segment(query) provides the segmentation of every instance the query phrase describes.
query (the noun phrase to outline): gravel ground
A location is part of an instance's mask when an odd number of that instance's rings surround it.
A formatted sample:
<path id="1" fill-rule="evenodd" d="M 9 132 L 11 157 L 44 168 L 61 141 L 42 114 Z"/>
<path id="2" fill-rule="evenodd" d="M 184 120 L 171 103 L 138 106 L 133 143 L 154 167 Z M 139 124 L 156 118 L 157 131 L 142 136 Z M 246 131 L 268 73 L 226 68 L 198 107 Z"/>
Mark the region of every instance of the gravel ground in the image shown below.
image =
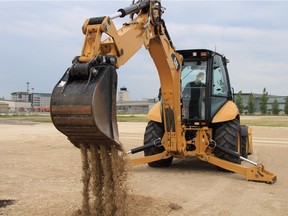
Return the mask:
<path id="1" fill-rule="evenodd" d="M 249 158 L 264 164 L 266 169 L 278 175 L 278 181 L 272 185 L 246 181 L 244 176 L 220 170 L 216 167 L 192 157 L 174 160 L 173 164 L 168 168 L 162 169 L 154 169 L 144 165 L 131 168 L 128 173 L 128 215 L 209 215 L 255 215 L 287 215 L 288 209 L 287 203 L 288 197 L 288 174 L 287 170 L 288 158 L 288 128 L 253 127 L 254 154 Z M 0 215 L 17 215 L 21 216 L 40 215 L 74 215 L 81 207 L 82 196 L 81 167 L 81 157 L 80 150 L 71 145 L 64 135 L 57 131 L 51 123 L 24 123 L 18 122 L 10 123 L 6 119 L 5 123 L 0 121 L 0 129 L 1 133 L 0 140 Z M 124 123 L 119 123 L 120 140 L 127 149 L 142 145 L 146 123 Z"/>

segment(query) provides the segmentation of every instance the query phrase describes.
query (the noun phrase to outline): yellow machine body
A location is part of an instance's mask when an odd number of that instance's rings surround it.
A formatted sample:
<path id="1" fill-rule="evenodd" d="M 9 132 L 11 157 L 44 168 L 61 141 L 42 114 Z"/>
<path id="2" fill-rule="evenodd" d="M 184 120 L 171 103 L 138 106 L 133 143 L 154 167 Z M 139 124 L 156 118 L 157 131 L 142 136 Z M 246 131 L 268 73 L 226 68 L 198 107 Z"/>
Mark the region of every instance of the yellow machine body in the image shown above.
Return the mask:
<path id="1" fill-rule="evenodd" d="M 238 152 L 244 155 L 252 152 L 252 133 L 251 128 L 243 128 L 242 140 L 238 134 L 238 125 L 240 119 L 238 109 L 232 101 L 226 66 L 226 58 L 212 51 L 204 50 L 192 50 L 176 51 L 162 18 L 163 8 L 160 1 L 141 0 L 109 16 L 91 18 L 86 20 L 82 28 L 85 38 L 81 54 L 74 59 L 71 66 L 64 74 L 54 88 L 51 99 L 51 116 L 53 123 L 57 129 L 67 136 L 75 146 L 92 141 L 96 145 L 101 144 L 110 145 L 116 148 L 123 149 L 119 142 L 116 112 L 117 69 L 127 62 L 143 46 L 147 49 L 157 68 L 161 86 L 161 103 L 156 104 L 148 114 L 150 119 L 149 128 L 154 128 L 160 131 L 161 136 L 153 138 L 150 148 L 156 152 L 150 151 L 146 147 L 146 156 L 131 160 L 134 164 L 147 163 L 149 164 L 163 160 L 165 166 L 171 162 L 172 157 L 183 157 L 194 155 L 200 159 L 232 171 L 245 175 L 247 180 L 261 181 L 271 183 L 276 181 L 276 175 L 265 170 L 263 166 L 257 165 L 251 168 L 240 165 L 240 159 L 234 159 Z M 206 85 L 200 87 L 206 91 L 206 96 L 202 96 L 202 104 L 205 100 L 205 112 L 199 121 L 189 117 L 184 117 L 190 103 L 183 95 L 184 84 L 181 76 L 187 72 L 187 78 L 191 75 L 188 68 L 200 70 L 207 67 Z M 236 146 L 245 141 L 245 153 L 238 147 L 234 149 L 236 153 L 232 151 L 222 152 L 226 145 L 221 136 L 227 136 L 222 132 L 227 127 L 232 127 L 235 132 L 233 136 L 238 138 Z M 112 20 L 126 15 L 130 15 L 131 20 L 118 30 Z M 225 83 L 218 77 L 222 72 L 225 76 Z M 217 144 L 221 146 L 223 150 L 216 148 Z M 161 148 L 156 148 L 156 141 Z M 149 135 L 148 132 L 146 137 L 148 141 Z M 193 99 L 192 95 L 189 100 Z"/>

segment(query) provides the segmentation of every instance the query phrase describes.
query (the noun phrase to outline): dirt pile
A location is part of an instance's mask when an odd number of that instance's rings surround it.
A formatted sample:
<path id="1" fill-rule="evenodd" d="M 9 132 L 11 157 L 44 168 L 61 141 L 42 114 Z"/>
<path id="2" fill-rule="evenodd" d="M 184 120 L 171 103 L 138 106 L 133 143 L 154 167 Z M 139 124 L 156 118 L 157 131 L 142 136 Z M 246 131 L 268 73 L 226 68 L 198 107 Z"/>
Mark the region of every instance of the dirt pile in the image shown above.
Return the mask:
<path id="1" fill-rule="evenodd" d="M 82 204 L 82 209 L 77 213 L 81 215 L 116 215 L 126 215 L 127 209 L 126 205 L 127 191 L 126 181 L 127 177 L 126 167 L 127 161 L 124 153 L 107 143 L 100 144 L 89 143 L 87 144 L 81 144 L 82 166 L 82 175 L 83 189 L 82 193 L 83 197 Z"/>

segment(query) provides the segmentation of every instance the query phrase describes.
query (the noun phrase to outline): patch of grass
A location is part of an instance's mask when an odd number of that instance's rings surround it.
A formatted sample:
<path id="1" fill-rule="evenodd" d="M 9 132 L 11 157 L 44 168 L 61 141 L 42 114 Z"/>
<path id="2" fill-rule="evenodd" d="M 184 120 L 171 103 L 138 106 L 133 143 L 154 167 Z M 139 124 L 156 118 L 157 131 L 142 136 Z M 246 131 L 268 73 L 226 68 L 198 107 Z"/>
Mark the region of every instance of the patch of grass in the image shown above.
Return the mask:
<path id="1" fill-rule="evenodd" d="M 148 119 L 146 115 L 117 115 L 117 121 L 120 122 L 148 122 Z"/>
<path id="2" fill-rule="evenodd" d="M 15 121 L 30 122 L 37 122 L 42 123 L 48 122 L 46 123 L 52 122 L 49 114 L 41 115 L 34 114 L 32 115 L 16 114 L 12 114 L 14 115 L 0 115 L 0 119 L 4 119 L 8 120 Z"/>
<path id="3" fill-rule="evenodd" d="M 288 116 L 241 116 L 241 124 L 243 125 L 254 126 L 273 127 L 288 127 Z"/>
<path id="4" fill-rule="evenodd" d="M 0 119 L 7 119 L 5 118 L 9 119 L 22 117 L 25 115 L 0 115 Z"/>
<path id="5" fill-rule="evenodd" d="M 51 116 L 47 117 L 39 117 L 41 118 L 37 117 L 27 118 L 28 121 L 36 122 L 43 123 L 51 123 L 52 121 L 50 117 Z"/>
<path id="6" fill-rule="evenodd" d="M 23 115 L 19 114 L 21 115 L 2 115 L 0 116 L 0 120 L 3 119 L 8 119 L 20 121 L 25 122 L 46 123 L 50 123 L 52 122 L 51 118 L 49 114 L 41 115 Z M 120 122 L 148 122 L 147 116 L 145 115 L 136 115 L 130 114 L 132 115 L 117 115 L 117 121 Z"/>
<path id="7" fill-rule="evenodd" d="M 288 127 L 288 116 L 277 116 L 266 115 L 261 116 L 259 115 L 242 115 L 241 118 L 241 123 L 242 125 L 253 126 L 274 127 Z M 7 119 L 23 121 L 39 123 L 50 123 L 52 122 L 49 114 L 38 115 L 36 114 L 34 115 L 0 115 L 0 120 L 3 119 Z M 126 114 L 127 115 L 122 114 L 118 114 L 117 117 L 117 121 L 120 122 L 148 122 L 148 120 L 147 115 L 131 114 L 132 115 Z"/>

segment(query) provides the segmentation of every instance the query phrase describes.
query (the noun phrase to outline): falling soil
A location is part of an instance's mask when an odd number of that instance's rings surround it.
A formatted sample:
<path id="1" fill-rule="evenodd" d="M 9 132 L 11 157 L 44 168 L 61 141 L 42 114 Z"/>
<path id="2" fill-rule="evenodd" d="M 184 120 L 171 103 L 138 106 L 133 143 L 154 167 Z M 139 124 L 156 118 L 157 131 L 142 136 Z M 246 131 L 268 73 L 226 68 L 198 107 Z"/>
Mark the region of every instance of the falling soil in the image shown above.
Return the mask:
<path id="1" fill-rule="evenodd" d="M 127 177 L 126 166 L 127 161 L 124 153 L 109 143 L 102 143 L 101 145 L 93 143 L 80 144 L 82 159 L 82 175 L 83 189 L 82 194 L 83 198 L 82 203 L 82 209 L 76 214 L 85 215 L 114 216 L 127 215 L 126 202 L 127 192 L 126 181 Z"/>

